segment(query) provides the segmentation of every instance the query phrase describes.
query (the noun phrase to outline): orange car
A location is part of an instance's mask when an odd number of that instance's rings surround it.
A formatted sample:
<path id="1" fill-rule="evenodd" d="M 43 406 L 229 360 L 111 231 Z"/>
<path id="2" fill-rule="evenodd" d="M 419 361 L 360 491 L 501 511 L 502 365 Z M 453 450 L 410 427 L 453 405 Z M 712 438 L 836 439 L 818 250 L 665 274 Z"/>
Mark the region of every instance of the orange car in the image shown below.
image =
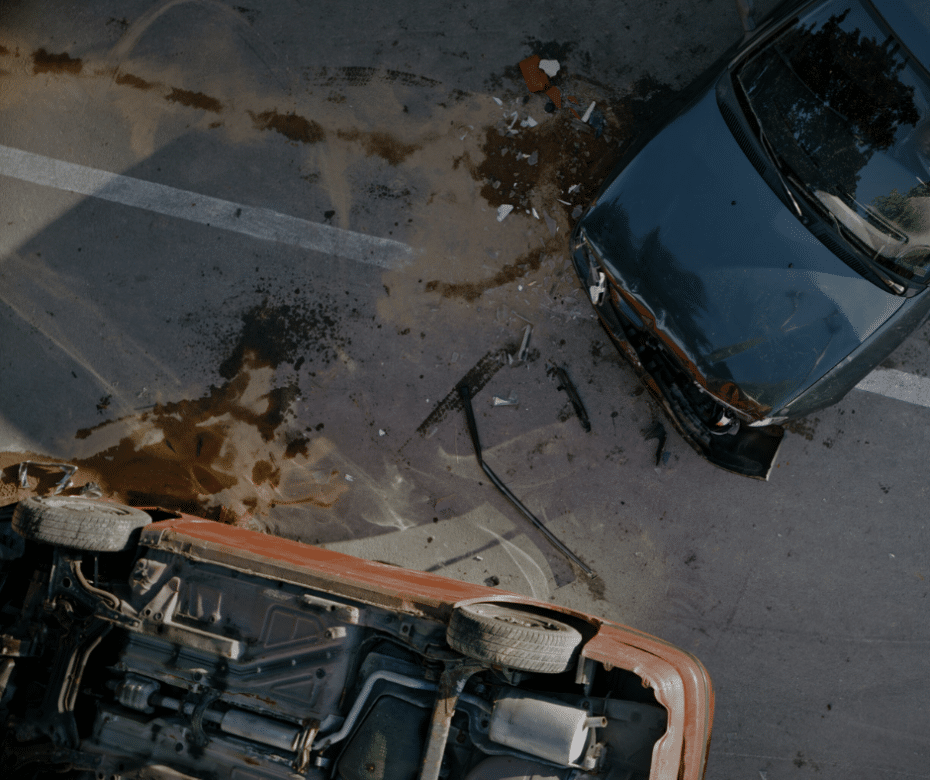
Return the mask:
<path id="1" fill-rule="evenodd" d="M 696 779 L 703 776 L 712 722 L 713 694 L 707 672 L 693 656 L 646 634 L 594 617 L 495 589 L 411 571 L 160 509 L 141 510 L 94 499 L 61 496 L 27 499 L 0 511 L 0 776 L 35 779 L 48 777 L 201 779 L 463 780 Z"/>

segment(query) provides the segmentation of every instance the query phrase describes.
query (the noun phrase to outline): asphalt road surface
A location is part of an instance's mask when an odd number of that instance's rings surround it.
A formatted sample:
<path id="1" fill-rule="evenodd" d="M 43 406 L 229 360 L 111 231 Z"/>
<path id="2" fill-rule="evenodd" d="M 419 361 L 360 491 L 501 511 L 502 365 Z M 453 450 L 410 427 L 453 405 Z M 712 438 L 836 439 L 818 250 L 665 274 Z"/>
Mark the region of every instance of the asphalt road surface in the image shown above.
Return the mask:
<path id="1" fill-rule="evenodd" d="M 841 404 L 791 426 L 768 483 L 736 477 L 704 463 L 671 429 L 657 458 L 659 412 L 599 328 L 569 265 L 566 243 L 574 216 L 610 169 L 622 144 L 743 35 L 731 1 L 491 3 L 250 2 L 241 7 L 219 1 L 19 2 L 0 7 L 0 500 L 50 491 L 61 474 L 53 467 L 31 467 L 25 489 L 17 484 L 17 464 L 26 459 L 77 464 L 76 486 L 95 480 L 105 493 L 133 503 L 160 503 L 385 561 L 492 584 L 616 619 L 679 644 L 705 661 L 718 696 L 708 778 L 930 778 L 928 493 L 930 328 L 922 328 Z M 565 561 L 491 485 L 475 461 L 456 384 L 469 380 L 487 462 L 540 519 L 599 576 L 592 580 Z M 583 110 L 594 100 L 607 125 L 599 138 L 566 109 L 547 114 L 544 97 L 529 94 L 516 64 L 533 53 L 561 63 L 553 82 Z M 546 365 L 564 366 L 577 387 L 593 426 L 586 434 Z M 528 325 L 533 327 L 523 360 L 518 354 Z M 500 205 L 516 207 L 498 222 Z"/>

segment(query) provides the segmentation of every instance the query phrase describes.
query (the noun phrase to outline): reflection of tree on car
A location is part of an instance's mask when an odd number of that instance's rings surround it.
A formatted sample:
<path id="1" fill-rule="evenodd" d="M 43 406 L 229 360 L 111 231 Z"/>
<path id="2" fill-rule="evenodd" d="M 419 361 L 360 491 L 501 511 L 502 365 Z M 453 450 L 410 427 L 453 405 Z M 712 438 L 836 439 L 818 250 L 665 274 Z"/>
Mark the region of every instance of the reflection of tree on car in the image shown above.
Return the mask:
<path id="1" fill-rule="evenodd" d="M 924 184 L 930 174 L 916 146 L 923 133 L 910 132 L 927 112 L 927 90 L 899 42 L 862 9 L 847 8 L 823 21 L 820 17 L 792 29 L 741 68 L 737 77 L 781 164 L 795 186 L 833 219 L 839 232 L 866 256 L 908 278 L 925 275 L 929 257 L 918 208 L 909 201 L 925 195 Z"/>

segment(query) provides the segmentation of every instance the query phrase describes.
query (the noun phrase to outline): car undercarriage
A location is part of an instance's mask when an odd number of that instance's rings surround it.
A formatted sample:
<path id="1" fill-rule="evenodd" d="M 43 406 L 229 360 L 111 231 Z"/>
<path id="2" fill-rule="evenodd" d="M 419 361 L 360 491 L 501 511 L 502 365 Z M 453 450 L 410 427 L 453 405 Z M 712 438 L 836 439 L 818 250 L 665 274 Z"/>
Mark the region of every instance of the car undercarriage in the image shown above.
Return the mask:
<path id="1" fill-rule="evenodd" d="M 0 519 L 0 734 L 0 766 L 4 777 L 34 780 L 53 776 L 100 780 L 120 778 L 341 778 L 347 780 L 500 780 L 519 777 L 570 779 L 590 775 L 615 780 L 649 777 L 654 746 L 666 731 L 668 715 L 641 676 L 585 658 L 578 650 L 595 630 L 584 621 L 525 605 L 475 604 L 455 609 L 448 620 L 388 608 L 334 594 L 274 569 L 263 571 L 226 554 L 210 557 L 184 543 L 167 544 L 150 532 L 123 550 L 83 550 L 48 543 L 8 510 Z M 149 520 L 170 515 L 151 510 Z"/>

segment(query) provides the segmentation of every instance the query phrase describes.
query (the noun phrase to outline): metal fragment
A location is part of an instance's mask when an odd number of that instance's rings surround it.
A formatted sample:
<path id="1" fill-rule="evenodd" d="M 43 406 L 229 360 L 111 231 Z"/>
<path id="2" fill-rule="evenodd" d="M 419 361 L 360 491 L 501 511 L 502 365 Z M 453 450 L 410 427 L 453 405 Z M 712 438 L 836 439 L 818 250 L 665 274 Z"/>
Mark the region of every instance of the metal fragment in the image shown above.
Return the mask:
<path id="1" fill-rule="evenodd" d="M 486 464 L 483 459 L 481 446 L 471 400 L 471 391 L 467 382 L 461 382 L 456 388 L 462 400 L 469 432 L 479 465 L 497 489 L 515 505 L 518 509 L 546 538 L 556 549 L 584 572 L 588 577 L 596 578 L 597 574 L 570 550 L 528 509 L 518 499 Z"/>
<path id="2" fill-rule="evenodd" d="M 72 485 L 72 478 L 78 467 L 71 464 L 61 463 L 47 463 L 28 461 L 20 462 L 18 474 L 20 487 L 24 488 L 28 486 L 27 479 L 28 468 L 30 465 L 35 466 L 40 466 L 60 469 L 65 473 L 57 485 L 52 495 L 57 495 Z"/>

